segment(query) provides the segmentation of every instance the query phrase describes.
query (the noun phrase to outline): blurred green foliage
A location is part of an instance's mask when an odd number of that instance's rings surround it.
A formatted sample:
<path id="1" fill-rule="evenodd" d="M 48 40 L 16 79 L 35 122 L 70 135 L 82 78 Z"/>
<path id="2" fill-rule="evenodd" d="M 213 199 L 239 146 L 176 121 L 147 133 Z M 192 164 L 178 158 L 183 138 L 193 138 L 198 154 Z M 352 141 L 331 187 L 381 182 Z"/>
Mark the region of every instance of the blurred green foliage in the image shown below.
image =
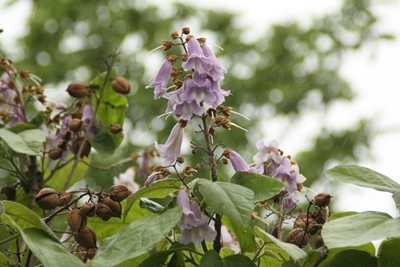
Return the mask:
<path id="1" fill-rule="evenodd" d="M 170 39 L 170 32 L 189 26 L 196 37 L 205 37 L 224 48 L 224 52 L 214 51 L 228 72 L 221 88 L 232 91 L 233 96 L 228 97 L 225 104 L 251 117 L 250 123 L 239 118 L 239 124 L 248 129 L 248 133 L 235 129 L 228 135 L 222 131 L 217 132 L 214 142 L 224 141 L 226 147 L 242 152 L 249 162 L 256 151 L 254 136 L 266 137 L 268 130 L 259 127 L 266 124 L 266 120 L 279 117 L 285 120 L 296 121 L 302 113 L 311 110 L 324 114 L 334 102 L 352 100 L 354 95 L 349 83 L 339 75 L 339 67 L 345 54 L 359 49 L 368 43 L 381 41 L 380 35 L 373 30 L 377 19 L 371 11 L 370 0 L 346 0 L 339 11 L 325 17 L 316 19 L 306 28 L 294 23 L 272 26 L 255 41 L 249 43 L 244 38 L 244 30 L 234 26 L 235 14 L 219 10 L 192 8 L 190 4 L 167 2 L 163 6 L 147 5 L 145 1 L 109 0 L 90 0 L 86 1 L 68 0 L 33 0 L 34 9 L 29 22 L 30 33 L 19 42 L 23 48 L 17 67 L 29 69 L 43 79 L 44 84 L 51 84 L 59 90 L 64 90 L 65 82 L 80 80 L 87 83 L 106 69 L 102 57 L 110 54 L 120 45 L 120 53 L 117 73 L 129 80 L 132 86 L 132 92 L 128 99 L 130 105 L 125 114 L 132 125 L 127 134 L 129 141 L 113 157 L 107 158 L 91 155 L 91 164 L 104 166 L 145 148 L 152 148 L 154 139 L 163 144 L 176 120 L 152 119 L 165 112 L 166 100 L 153 100 L 153 91 L 144 89 L 155 75 L 165 55 L 161 50 L 148 55 L 147 52 L 160 45 L 161 41 Z M 293 156 L 298 162 L 302 172 L 308 179 L 308 186 L 319 178 L 327 162 L 345 160 L 356 162 L 360 155 L 356 151 L 362 146 L 367 152 L 374 134 L 369 121 L 365 120 L 350 129 L 333 130 L 316 121 L 322 130 L 313 137 L 313 143 L 308 150 Z M 85 176 L 94 177 L 106 186 L 112 182 L 111 177 L 126 169 L 121 168 L 113 172 L 90 169 Z M 168 52 L 177 54 L 181 51 L 173 50 Z"/>

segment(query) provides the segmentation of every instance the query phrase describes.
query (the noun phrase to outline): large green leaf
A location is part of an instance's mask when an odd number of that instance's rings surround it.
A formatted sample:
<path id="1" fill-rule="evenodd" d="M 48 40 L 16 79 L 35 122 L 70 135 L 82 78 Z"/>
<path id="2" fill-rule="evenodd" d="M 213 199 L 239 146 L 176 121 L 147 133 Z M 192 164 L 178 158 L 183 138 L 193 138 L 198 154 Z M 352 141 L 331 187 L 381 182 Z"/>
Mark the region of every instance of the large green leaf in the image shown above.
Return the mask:
<path id="1" fill-rule="evenodd" d="M 399 251 L 400 243 L 400 238 L 395 238 L 397 239 L 386 240 L 381 243 L 378 256 L 379 266 L 400 266 L 400 255 Z"/>
<path id="2" fill-rule="evenodd" d="M 267 176 L 255 173 L 245 172 L 236 172 L 232 177 L 230 181 L 232 183 L 240 185 L 250 189 L 254 192 L 254 201 L 260 201 L 268 199 L 279 193 L 285 186 L 285 184 L 278 180 Z"/>
<path id="3" fill-rule="evenodd" d="M 339 181 L 353 184 L 382 191 L 394 193 L 400 190 L 400 184 L 392 180 L 384 175 L 367 168 L 354 165 L 339 165 L 335 167 L 326 171 L 327 175 L 332 178 Z"/>
<path id="4" fill-rule="evenodd" d="M 173 243 L 169 249 L 164 250 L 154 253 L 140 264 L 139 267 L 148 267 L 159 266 L 163 265 L 170 255 L 172 254 L 176 255 L 182 251 L 188 251 L 197 253 L 191 247 L 180 244 L 176 242 L 174 243 Z M 175 256 L 177 257 L 173 262 L 180 262 L 179 256 Z M 169 264 L 172 265 L 171 261 Z M 172 257 L 171 260 L 172 261 Z"/>
<path id="5" fill-rule="evenodd" d="M 63 246 L 49 228 L 41 220 L 38 216 L 27 208 L 17 203 L 7 201 L 3 201 L 4 208 L 4 212 L 1 217 L 6 222 L 17 231 L 21 236 L 35 256 L 39 259 L 44 266 L 51 266 L 68 267 L 72 265 L 80 267 L 86 266 L 78 258 L 73 256 L 68 249 Z"/>
<path id="6" fill-rule="evenodd" d="M 114 124 L 118 124 L 122 127 L 124 122 L 125 110 L 127 106 L 127 101 L 126 97 L 119 94 L 114 91 L 111 86 L 112 80 L 108 80 L 102 93 L 102 99 L 96 115 L 99 123 L 102 127 L 102 131 L 95 135 L 89 137 L 92 146 L 100 153 L 113 153 L 115 149 L 119 147 L 123 139 L 123 132 L 115 133 L 111 133 L 110 126 Z M 106 75 L 106 73 L 102 73 L 97 78 L 93 80 L 92 85 L 93 88 L 100 88 L 102 85 Z M 112 70 L 111 77 L 116 78 L 116 72 Z M 97 99 L 93 97 L 93 106 L 95 106 Z M 98 90 L 96 90 L 98 94 Z"/>
<path id="7" fill-rule="evenodd" d="M 15 262 L 12 260 L 8 258 L 2 253 L 0 253 L 0 266 L 17 266 L 16 262 Z"/>
<path id="8" fill-rule="evenodd" d="M 260 228 L 256 226 L 254 229 L 255 234 L 262 239 L 265 243 L 275 245 L 282 249 L 294 260 L 298 260 L 303 258 L 307 256 L 307 255 L 303 250 L 296 246 L 292 244 L 286 243 L 282 241 L 279 240 L 273 236 L 267 233 L 263 230 Z M 272 245 L 271 250 L 273 250 L 273 246 Z"/>
<path id="9" fill-rule="evenodd" d="M 233 232 L 237 239 L 240 247 L 241 253 L 245 253 L 248 252 L 252 253 L 253 252 L 257 249 L 257 245 L 255 239 L 255 237 L 254 232 L 250 224 L 249 226 L 243 227 L 237 223 L 226 216 L 222 216 L 222 221 L 226 226 L 228 228 Z"/>
<path id="10" fill-rule="evenodd" d="M 327 267 L 343 266 L 350 267 L 376 267 L 377 265 L 377 258 L 372 256 L 366 252 L 365 251 L 353 250 L 344 250 L 335 255 L 332 259 L 326 266 Z M 395 266 L 393 265 L 382 265 L 385 266 Z"/>
<path id="11" fill-rule="evenodd" d="M 248 225 L 251 220 L 254 204 L 254 192 L 251 190 L 239 185 L 221 182 L 214 182 L 204 179 L 199 179 L 199 191 L 205 199 L 206 203 L 218 213 L 226 216 L 235 221 L 244 227 Z"/>
<path id="12" fill-rule="evenodd" d="M 385 213 L 369 211 L 337 219 L 329 222 L 325 224 L 322 230 L 322 234 L 325 244 L 329 249 L 336 248 L 362 245 L 381 238 L 394 237 L 400 237 L 400 218 L 393 219 L 391 216 Z"/>
<path id="13" fill-rule="evenodd" d="M 153 184 L 149 187 L 144 187 L 139 190 L 127 199 L 127 204 L 124 210 L 123 215 L 123 219 L 125 222 L 127 216 L 135 201 L 142 197 L 153 198 L 163 198 L 167 196 L 169 194 L 178 190 L 181 186 L 181 182 L 177 180 L 176 180 L 164 179 L 166 180 L 161 180 Z"/>
<path id="14" fill-rule="evenodd" d="M 41 154 L 41 149 L 43 149 L 43 143 L 46 137 L 45 133 L 41 130 L 37 129 L 34 129 L 23 131 L 17 134 L 3 128 L 4 129 L 0 129 L 0 138 L 4 140 L 11 149 L 18 153 L 37 156 Z"/>
<path id="15" fill-rule="evenodd" d="M 218 253 L 214 250 L 210 250 L 205 253 L 200 262 L 200 263 L 199 267 L 252 267 L 256 266 L 249 258 L 241 254 L 232 255 L 224 258 L 221 258 Z"/>
<path id="16" fill-rule="evenodd" d="M 104 240 L 103 241 L 93 261 L 93 266 L 100 267 L 105 266 L 107 267 L 116 266 L 128 260 L 132 259 L 149 251 L 160 240 L 176 225 L 180 218 L 182 213 L 182 207 L 175 207 L 160 215 L 152 214 L 146 216 L 129 224 L 121 230 L 115 235 Z"/>

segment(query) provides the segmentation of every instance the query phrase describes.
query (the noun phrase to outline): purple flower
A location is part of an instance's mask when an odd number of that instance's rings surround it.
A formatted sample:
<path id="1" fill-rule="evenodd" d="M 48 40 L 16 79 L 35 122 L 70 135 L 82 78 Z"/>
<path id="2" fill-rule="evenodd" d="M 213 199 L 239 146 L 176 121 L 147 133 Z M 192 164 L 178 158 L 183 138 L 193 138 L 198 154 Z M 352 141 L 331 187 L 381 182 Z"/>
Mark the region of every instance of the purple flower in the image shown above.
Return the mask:
<path id="1" fill-rule="evenodd" d="M 173 64 L 170 60 L 166 59 L 163 63 L 157 75 L 155 80 L 148 86 L 146 86 L 146 89 L 151 88 L 155 88 L 154 91 L 154 98 L 157 99 L 162 98 L 160 97 L 165 97 L 167 92 L 167 86 L 166 88 Z"/>
<path id="2" fill-rule="evenodd" d="M 236 172 L 240 172 L 244 171 L 245 172 L 262 173 L 262 169 L 261 168 L 249 167 L 242 157 L 236 152 L 232 150 L 230 150 L 229 155 L 229 157 L 231 161 L 233 167 Z"/>
<path id="3" fill-rule="evenodd" d="M 199 246 L 203 240 L 212 241 L 216 238 L 216 232 L 208 226 L 206 218 L 202 214 L 198 203 L 194 201 L 189 205 L 189 201 L 185 191 L 181 189 L 178 195 L 178 205 L 183 207 L 183 212 L 180 220 L 177 225 L 181 228 L 182 234 L 178 239 L 178 242 L 185 245 L 194 242 L 195 246 Z"/>
<path id="4" fill-rule="evenodd" d="M 254 163 L 255 161 L 256 166 L 264 166 L 265 162 L 269 163 L 273 163 L 271 167 L 275 166 L 275 167 L 282 162 L 283 158 L 283 157 L 278 149 L 278 145 L 279 145 L 278 141 L 274 140 L 266 144 L 261 140 L 260 140 L 256 143 L 257 149 L 260 151 L 253 157 Z M 264 174 L 269 176 L 273 171 L 272 167 L 268 171 L 264 170 Z"/>
<path id="5" fill-rule="evenodd" d="M 136 183 L 134 179 L 135 175 L 135 171 L 134 168 L 130 167 L 132 168 L 128 168 L 125 173 L 121 173 L 119 176 L 119 178 L 115 177 L 113 179 L 114 183 L 112 184 L 117 185 L 121 184 L 124 185 L 133 193 L 137 192 L 139 190 L 140 186 L 140 185 Z"/>
<path id="6" fill-rule="evenodd" d="M 211 67 L 210 71 L 209 69 L 209 74 L 213 79 L 215 81 L 221 81 L 223 78 L 224 80 L 224 74 L 222 74 L 227 72 L 227 70 L 221 66 L 210 47 L 205 44 L 207 43 L 204 42 L 201 47 L 204 55 L 208 58 L 209 63 Z"/>
<path id="7" fill-rule="evenodd" d="M 183 140 L 184 127 L 185 127 L 184 123 L 178 122 L 173 128 L 165 144 L 159 144 L 155 142 L 156 149 L 157 149 L 161 157 L 165 158 L 165 165 L 171 165 L 179 156 L 180 158 L 182 140 Z"/>
<path id="8" fill-rule="evenodd" d="M 147 187 L 151 186 L 160 175 L 163 172 L 155 171 L 151 173 L 147 178 L 145 182 L 145 186 Z"/>

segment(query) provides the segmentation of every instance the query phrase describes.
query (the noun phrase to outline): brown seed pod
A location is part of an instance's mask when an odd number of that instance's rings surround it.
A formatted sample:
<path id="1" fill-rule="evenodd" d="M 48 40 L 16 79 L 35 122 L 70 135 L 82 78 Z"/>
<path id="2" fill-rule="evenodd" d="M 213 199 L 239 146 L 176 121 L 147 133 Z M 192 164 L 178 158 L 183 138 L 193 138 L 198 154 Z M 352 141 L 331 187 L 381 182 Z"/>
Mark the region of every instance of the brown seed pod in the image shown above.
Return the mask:
<path id="1" fill-rule="evenodd" d="M 112 217 L 113 217 L 113 213 L 109 206 L 108 206 L 104 204 L 99 204 L 97 205 L 96 216 L 97 216 L 102 219 L 102 220 L 107 221 Z"/>
<path id="2" fill-rule="evenodd" d="M 314 248 L 317 249 L 323 246 L 324 244 L 323 238 L 322 238 L 321 234 L 319 234 L 315 237 L 314 242 Z"/>
<path id="3" fill-rule="evenodd" d="M 94 231 L 91 227 L 86 227 L 81 231 L 79 232 L 75 232 L 74 237 L 77 243 L 83 247 L 87 249 L 92 248 L 96 248 L 97 246 L 97 239 L 96 235 Z"/>
<path id="4" fill-rule="evenodd" d="M 307 213 L 303 212 L 305 213 L 302 213 L 296 218 L 294 222 L 293 229 L 297 228 L 301 228 L 308 231 L 310 229 L 317 224 L 316 220 L 313 218 L 312 214 L 308 214 L 308 219 L 307 217 Z M 306 230 L 306 225 L 308 226 L 307 229 Z M 308 225 L 307 224 L 308 222 Z"/>
<path id="5" fill-rule="evenodd" d="M 129 83 L 125 78 L 121 77 L 116 77 L 112 83 L 111 85 L 115 92 L 122 94 L 127 94 L 130 92 L 131 88 L 131 87 Z"/>
<path id="6" fill-rule="evenodd" d="M 35 199 L 37 203 L 42 209 L 47 210 L 51 210 L 55 208 L 58 204 L 60 200 L 59 197 L 59 196 L 55 190 L 51 188 L 43 188 L 43 189 L 39 191 L 37 195 L 36 194 Z"/>
<path id="7" fill-rule="evenodd" d="M 76 132 L 82 130 L 83 126 L 83 122 L 82 120 L 78 118 L 75 118 L 71 120 L 68 125 L 69 129 L 73 132 Z"/>
<path id="8" fill-rule="evenodd" d="M 96 253 L 98 249 L 97 247 L 93 248 L 89 248 L 86 250 L 87 256 L 90 260 L 93 259 L 96 254 Z"/>
<path id="9" fill-rule="evenodd" d="M 71 199 L 72 199 L 73 195 L 72 193 L 68 192 L 61 192 L 60 194 L 59 192 L 59 196 L 60 202 L 59 200 L 58 206 L 62 206 L 68 204 Z"/>
<path id="10" fill-rule="evenodd" d="M 116 134 L 122 132 L 123 128 L 118 124 L 114 123 L 116 124 L 112 124 L 110 127 L 111 134 L 112 133 Z"/>
<path id="11" fill-rule="evenodd" d="M 102 203 L 108 206 L 112 212 L 112 217 L 116 217 L 121 218 L 122 210 L 121 205 L 120 203 L 113 200 L 108 196 L 104 198 Z"/>
<path id="12" fill-rule="evenodd" d="M 77 232 L 81 232 L 86 226 L 87 222 L 87 218 L 85 214 L 83 214 L 79 208 L 75 208 L 71 210 L 68 215 L 68 224 L 73 231 Z"/>
<path id="13" fill-rule="evenodd" d="M 309 238 L 308 234 L 301 228 L 298 228 L 291 230 L 288 234 L 285 240 L 286 243 L 290 243 L 295 245 L 301 248 L 301 247 L 305 247 L 308 244 Z"/>
<path id="14" fill-rule="evenodd" d="M 74 256 L 78 257 L 82 262 L 86 263 L 86 262 L 88 258 L 86 251 L 82 250 L 77 250 L 76 252 L 75 250 Z"/>
<path id="15" fill-rule="evenodd" d="M 96 205 L 92 202 L 85 202 L 81 207 L 81 212 L 88 217 L 92 217 L 96 215 Z"/>
<path id="16" fill-rule="evenodd" d="M 52 160 L 56 160 L 60 158 L 64 150 L 58 147 L 57 147 L 50 149 L 50 151 L 48 153 L 48 157 Z"/>
<path id="17" fill-rule="evenodd" d="M 71 83 L 68 87 L 66 91 L 68 92 L 70 96 L 77 98 L 82 98 L 88 95 L 89 93 L 89 91 L 87 85 L 83 83 L 79 82 L 74 82 L 76 83 Z"/>
<path id="18" fill-rule="evenodd" d="M 125 199 L 131 195 L 133 193 L 124 185 L 118 184 L 120 185 L 115 185 L 111 186 L 109 191 L 110 197 L 113 200 L 119 202 L 123 201 Z"/>
<path id="19" fill-rule="evenodd" d="M 316 195 L 314 200 L 314 204 L 319 207 L 323 208 L 329 205 L 330 201 L 332 197 L 331 195 L 324 193 L 320 193 Z"/>

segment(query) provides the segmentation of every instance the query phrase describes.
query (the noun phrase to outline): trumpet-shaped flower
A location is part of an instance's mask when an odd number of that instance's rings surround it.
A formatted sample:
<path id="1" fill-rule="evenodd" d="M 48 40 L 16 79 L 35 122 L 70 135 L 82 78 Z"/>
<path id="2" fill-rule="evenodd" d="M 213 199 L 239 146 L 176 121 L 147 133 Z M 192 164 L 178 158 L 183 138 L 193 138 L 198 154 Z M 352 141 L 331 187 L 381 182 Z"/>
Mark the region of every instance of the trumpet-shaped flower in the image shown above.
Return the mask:
<path id="1" fill-rule="evenodd" d="M 145 87 L 147 88 L 146 89 L 150 88 L 154 88 L 154 99 L 158 99 L 162 97 L 165 97 L 167 92 L 167 87 L 168 79 L 169 79 L 172 67 L 172 63 L 170 60 L 166 59 L 163 63 L 154 81 L 150 83 L 150 85 Z"/>
<path id="2" fill-rule="evenodd" d="M 170 165 L 180 156 L 184 130 L 184 124 L 180 122 L 178 122 L 173 128 L 165 144 L 159 144 L 155 141 L 155 146 L 159 153 L 161 157 L 165 158 L 165 165 Z"/>
<path id="3" fill-rule="evenodd" d="M 242 157 L 236 152 L 231 150 L 229 154 L 229 157 L 231 161 L 233 167 L 236 172 L 245 172 L 262 173 L 262 168 L 249 167 L 248 165 Z"/>
<path id="4" fill-rule="evenodd" d="M 133 193 L 137 192 L 139 190 L 140 186 L 140 185 L 136 183 L 134 179 L 135 175 L 135 170 L 131 167 L 132 168 L 128 168 L 125 173 L 121 173 L 118 178 L 116 177 L 113 178 L 114 183 L 112 184 L 116 185 L 120 185 L 118 184 L 124 185 Z"/>

